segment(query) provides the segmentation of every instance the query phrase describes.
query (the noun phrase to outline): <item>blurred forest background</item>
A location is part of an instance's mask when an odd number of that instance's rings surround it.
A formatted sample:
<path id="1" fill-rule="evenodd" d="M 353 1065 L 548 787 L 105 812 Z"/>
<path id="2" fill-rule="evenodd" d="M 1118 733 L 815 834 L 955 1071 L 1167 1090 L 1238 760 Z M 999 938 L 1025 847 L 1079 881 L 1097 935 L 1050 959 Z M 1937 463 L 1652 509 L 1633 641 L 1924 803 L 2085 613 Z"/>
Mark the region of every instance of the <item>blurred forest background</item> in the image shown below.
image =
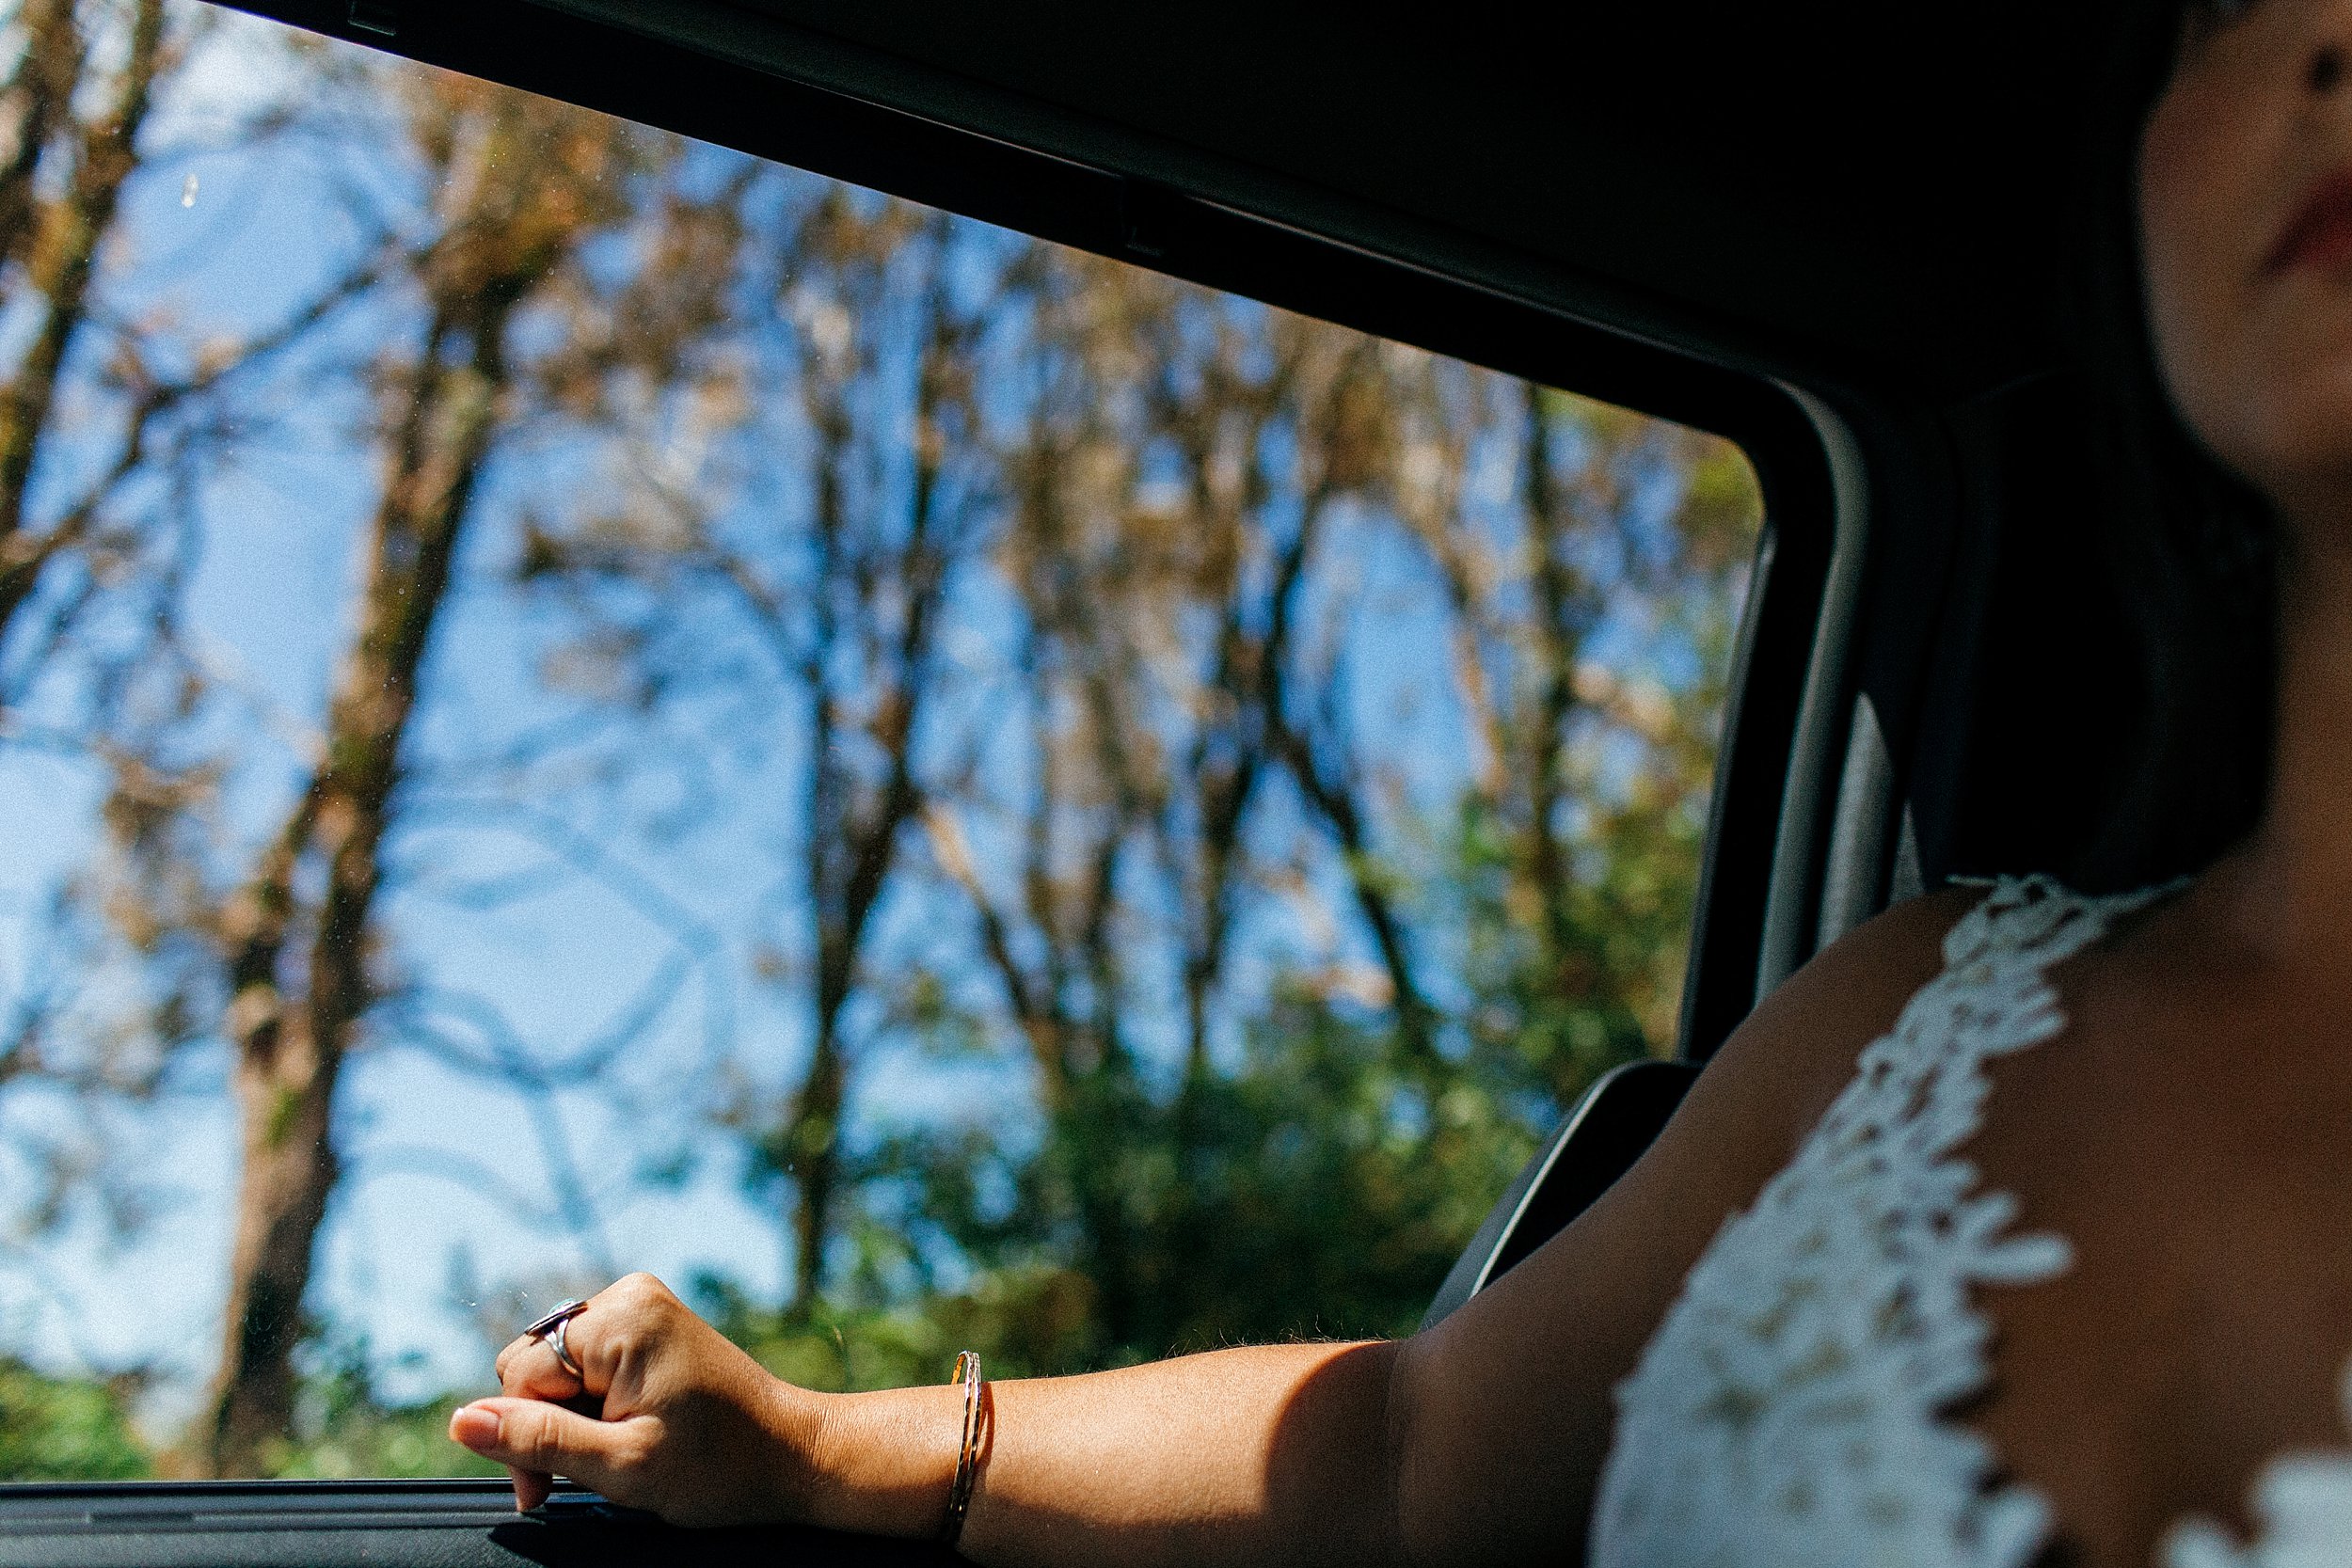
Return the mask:
<path id="1" fill-rule="evenodd" d="M 490 1349 L 548 1300 L 650 1263 L 779 1372 L 824 1387 L 934 1379 L 968 1345 L 999 1375 L 1098 1366 L 1245 1339 L 1406 1332 L 1487 1206 L 1568 1100 L 1609 1066 L 1672 1046 L 1717 732 L 1760 504 L 1740 454 L 1697 434 L 710 148 L 173 0 L 14 0 L 0 11 L 0 1476 L 441 1474 L 474 1467 L 439 1434 L 450 1402 L 480 1390 Z"/>

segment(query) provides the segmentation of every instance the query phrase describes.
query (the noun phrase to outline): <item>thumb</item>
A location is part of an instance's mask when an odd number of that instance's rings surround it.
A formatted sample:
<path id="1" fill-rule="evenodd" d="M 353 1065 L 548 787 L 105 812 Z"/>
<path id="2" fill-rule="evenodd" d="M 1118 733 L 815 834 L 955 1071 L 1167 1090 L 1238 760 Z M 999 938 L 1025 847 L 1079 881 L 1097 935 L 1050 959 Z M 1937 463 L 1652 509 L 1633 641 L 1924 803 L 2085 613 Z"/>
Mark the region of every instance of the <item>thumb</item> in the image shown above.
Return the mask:
<path id="1" fill-rule="evenodd" d="M 562 1475 L 584 1483 L 615 1502 L 630 1503 L 631 1479 L 641 1472 L 660 1423 L 657 1417 L 640 1416 L 618 1421 L 602 1421 L 540 1400 L 491 1397 L 459 1408 L 451 1418 L 450 1436 L 472 1451 L 518 1470 L 542 1476 Z"/>

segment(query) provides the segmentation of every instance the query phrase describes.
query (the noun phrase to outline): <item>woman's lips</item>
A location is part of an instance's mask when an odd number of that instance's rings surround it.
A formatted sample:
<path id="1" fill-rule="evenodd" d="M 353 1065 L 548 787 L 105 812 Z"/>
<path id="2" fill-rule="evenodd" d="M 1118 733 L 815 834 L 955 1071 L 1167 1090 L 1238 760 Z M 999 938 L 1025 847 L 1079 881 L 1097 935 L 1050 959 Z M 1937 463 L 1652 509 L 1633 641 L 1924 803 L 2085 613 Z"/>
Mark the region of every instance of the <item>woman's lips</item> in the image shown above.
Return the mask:
<path id="1" fill-rule="evenodd" d="M 2265 271 L 2276 276 L 2308 266 L 2329 271 L 2352 264 L 2352 168 L 2328 179 L 2313 193 L 2276 243 L 2265 263 Z"/>

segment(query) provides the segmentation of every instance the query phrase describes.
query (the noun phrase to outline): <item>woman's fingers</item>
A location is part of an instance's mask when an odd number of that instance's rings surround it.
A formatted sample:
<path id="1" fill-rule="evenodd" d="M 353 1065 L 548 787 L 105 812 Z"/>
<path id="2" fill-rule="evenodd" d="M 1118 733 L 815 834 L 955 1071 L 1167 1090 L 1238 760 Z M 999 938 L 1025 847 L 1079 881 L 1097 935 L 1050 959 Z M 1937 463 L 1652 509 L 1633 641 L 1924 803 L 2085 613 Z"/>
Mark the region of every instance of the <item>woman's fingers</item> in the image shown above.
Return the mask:
<path id="1" fill-rule="evenodd" d="M 624 1277 L 590 1298 L 563 1326 L 565 1348 L 580 1371 L 577 1378 L 566 1370 L 546 1336 L 521 1336 L 500 1352 L 494 1368 L 507 1394 L 527 1393 L 527 1397 L 570 1400 L 584 1392 L 595 1399 L 606 1397 L 630 1347 L 660 1339 L 672 1322 L 686 1311 L 674 1293 L 652 1275 L 640 1273 Z"/>
<path id="2" fill-rule="evenodd" d="M 497 1359 L 496 1370 L 502 1393 L 507 1396 L 562 1402 L 575 1400 L 586 1391 L 583 1379 L 576 1376 L 562 1364 L 550 1345 L 534 1337 L 523 1337 L 507 1347 Z"/>
<path id="3" fill-rule="evenodd" d="M 675 1313 L 684 1311 L 675 1297 L 649 1275 L 632 1275 L 599 1292 L 562 1325 L 565 1348 L 580 1370 L 576 1375 L 557 1354 L 548 1336 L 520 1336 L 500 1352 L 495 1364 L 503 1397 L 477 1402 L 453 1414 L 451 1436 L 470 1449 L 508 1465 L 520 1509 L 530 1510 L 545 1501 L 556 1474 L 572 1477 L 622 1502 L 631 1501 L 632 1481 L 658 1433 L 659 1420 L 648 1416 L 606 1422 L 564 1406 L 607 1400 L 626 1360 L 638 1365 L 644 1345 L 660 1340 Z M 637 1373 L 624 1379 L 636 1388 Z"/>
<path id="4" fill-rule="evenodd" d="M 506 1467 L 515 1490 L 517 1511 L 527 1513 L 543 1505 L 551 1494 L 554 1478 L 548 1473 L 525 1469 L 511 1465 Z"/>
<path id="5" fill-rule="evenodd" d="M 507 1465 L 515 1476 L 518 1507 L 529 1509 L 545 1500 L 548 1478 L 559 1474 L 579 1481 L 617 1502 L 632 1501 L 632 1482 L 651 1447 L 658 1418 L 639 1417 L 613 1422 L 601 1421 L 539 1400 L 503 1397 L 475 1402 L 453 1413 L 449 1434 L 467 1449 Z"/>

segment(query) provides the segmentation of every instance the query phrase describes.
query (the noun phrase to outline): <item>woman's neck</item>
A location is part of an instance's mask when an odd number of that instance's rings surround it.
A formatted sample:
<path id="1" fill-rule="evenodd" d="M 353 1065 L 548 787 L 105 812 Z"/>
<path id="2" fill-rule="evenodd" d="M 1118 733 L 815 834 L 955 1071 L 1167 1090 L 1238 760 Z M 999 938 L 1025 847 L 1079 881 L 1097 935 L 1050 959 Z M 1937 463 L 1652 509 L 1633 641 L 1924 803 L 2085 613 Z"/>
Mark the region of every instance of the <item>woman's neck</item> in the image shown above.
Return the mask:
<path id="1" fill-rule="evenodd" d="M 2344 932 L 2352 932 L 2352 546 L 2298 552 L 2281 581 L 2280 657 L 2271 783 L 2263 820 L 2253 836 L 2217 870 L 2234 917 L 2246 934 L 2280 958 L 2308 956 L 2340 963 Z"/>

